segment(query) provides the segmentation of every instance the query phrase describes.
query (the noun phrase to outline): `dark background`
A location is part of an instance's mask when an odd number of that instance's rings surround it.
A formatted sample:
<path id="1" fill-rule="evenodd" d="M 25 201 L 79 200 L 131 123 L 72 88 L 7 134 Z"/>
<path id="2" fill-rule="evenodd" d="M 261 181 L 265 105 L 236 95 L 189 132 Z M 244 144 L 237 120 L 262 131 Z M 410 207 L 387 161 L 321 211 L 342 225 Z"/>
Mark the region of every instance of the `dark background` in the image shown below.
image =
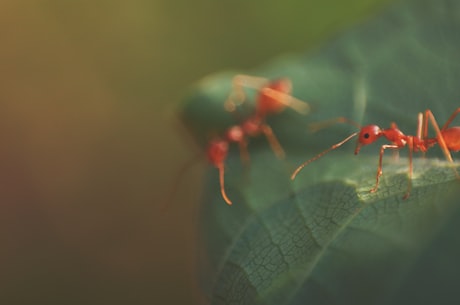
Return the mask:
<path id="1" fill-rule="evenodd" d="M 161 213 L 159 207 L 164 202 L 179 167 L 200 150 L 188 136 L 176 128 L 175 111 L 190 84 L 208 74 L 225 69 L 243 70 L 257 67 L 277 55 L 289 52 L 303 52 L 318 45 L 349 25 L 361 20 L 383 6 L 384 0 L 262 1 L 161 0 L 31 1 L 3 0 L 0 4 L 0 212 L 0 304 L 197 304 L 202 302 L 196 274 L 199 234 L 196 230 L 201 185 L 200 180 L 205 164 L 195 166 L 182 177 L 173 205 Z"/>

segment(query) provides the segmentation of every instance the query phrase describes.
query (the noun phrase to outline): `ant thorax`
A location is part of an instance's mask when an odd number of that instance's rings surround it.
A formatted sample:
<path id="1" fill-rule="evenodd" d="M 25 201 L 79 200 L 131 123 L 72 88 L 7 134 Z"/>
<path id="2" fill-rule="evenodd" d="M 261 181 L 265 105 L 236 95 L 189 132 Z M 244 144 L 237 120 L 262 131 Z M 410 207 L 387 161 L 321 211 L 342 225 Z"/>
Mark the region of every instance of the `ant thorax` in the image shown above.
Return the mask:
<path id="1" fill-rule="evenodd" d="M 241 124 L 241 127 L 245 134 L 251 137 L 253 137 L 259 135 L 261 131 L 261 128 L 262 120 L 257 117 L 252 117 L 248 119 Z"/>
<path id="2" fill-rule="evenodd" d="M 403 132 L 396 128 L 390 128 L 382 131 L 383 136 L 386 138 L 392 143 L 400 147 L 406 146 L 408 139 L 409 136 L 406 136 Z"/>

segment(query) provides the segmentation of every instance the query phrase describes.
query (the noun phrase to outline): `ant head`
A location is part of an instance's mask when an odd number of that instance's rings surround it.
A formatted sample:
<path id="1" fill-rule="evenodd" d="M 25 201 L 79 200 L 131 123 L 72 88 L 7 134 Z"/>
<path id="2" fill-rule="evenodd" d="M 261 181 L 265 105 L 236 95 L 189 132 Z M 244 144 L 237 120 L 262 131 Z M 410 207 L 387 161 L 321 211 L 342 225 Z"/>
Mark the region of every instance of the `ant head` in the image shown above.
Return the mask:
<path id="1" fill-rule="evenodd" d="M 355 154 L 358 154 L 360 149 L 362 146 L 370 144 L 374 142 L 380 137 L 382 136 L 382 133 L 380 128 L 376 125 L 369 125 L 362 127 L 359 133 L 358 139 L 355 151 Z"/>
<path id="2" fill-rule="evenodd" d="M 218 167 L 222 166 L 222 165 L 227 157 L 227 155 L 229 148 L 228 142 L 224 140 L 218 139 L 214 140 L 212 140 L 208 145 L 206 152 L 207 153 L 207 157 L 210 163 L 215 166 Z"/>

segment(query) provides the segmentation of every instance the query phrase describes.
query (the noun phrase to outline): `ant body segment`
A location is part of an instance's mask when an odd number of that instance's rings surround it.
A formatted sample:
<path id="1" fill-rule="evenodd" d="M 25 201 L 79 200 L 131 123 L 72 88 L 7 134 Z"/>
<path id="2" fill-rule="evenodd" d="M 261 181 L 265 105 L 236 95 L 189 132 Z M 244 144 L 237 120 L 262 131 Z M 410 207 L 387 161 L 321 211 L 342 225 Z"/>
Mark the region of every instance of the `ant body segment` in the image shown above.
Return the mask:
<path id="1" fill-rule="evenodd" d="M 376 125 L 368 125 L 360 128 L 359 124 L 342 117 L 323 123 L 317 124 L 320 128 L 331 123 L 348 123 L 359 127 L 359 131 L 352 134 L 343 140 L 333 145 L 329 148 L 301 164 L 291 175 L 291 179 L 294 180 L 298 173 L 306 166 L 310 163 L 318 159 L 327 153 L 341 146 L 356 136 L 358 136 L 357 142 L 354 154 L 357 155 L 363 146 L 371 144 L 383 137 L 389 141 L 389 144 L 381 145 L 375 185 L 369 192 L 377 192 L 380 178 L 383 174 L 382 167 L 383 156 L 386 149 L 399 150 L 407 145 L 409 152 L 409 167 L 408 188 L 403 198 L 407 199 L 410 194 L 412 186 L 412 177 L 413 169 L 412 158 L 413 152 L 420 152 L 424 153 L 430 148 L 438 144 L 449 162 L 453 163 L 451 151 L 455 152 L 460 150 L 460 126 L 448 127 L 451 123 L 460 112 L 460 108 L 457 108 L 451 115 L 445 124 L 440 129 L 430 109 L 426 110 L 424 114 L 418 113 L 418 119 L 417 132 L 415 136 L 410 135 L 406 135 L 399 129 L 395 123 L 391 124 L 390 128 L 382 129 Z M 436 133 L 436 137 L 428 137 L 428 125 L 431 124 Z M 454 169 L 457 178 L 460 178 L 459 173 Z"/>

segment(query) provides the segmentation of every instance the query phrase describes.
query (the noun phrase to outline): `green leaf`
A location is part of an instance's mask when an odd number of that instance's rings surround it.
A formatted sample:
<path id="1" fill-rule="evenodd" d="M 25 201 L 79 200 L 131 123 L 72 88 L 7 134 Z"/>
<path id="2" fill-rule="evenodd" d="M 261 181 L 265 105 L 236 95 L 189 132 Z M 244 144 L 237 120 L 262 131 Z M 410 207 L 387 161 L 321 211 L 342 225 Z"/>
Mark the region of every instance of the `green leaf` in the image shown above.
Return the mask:
<path id="1" fill-rule="evenodd" d="M 347 144 L 308 165 L 293 183 L 289 177 L 295 167 L 355 131 L 352 127 L 338 125 L 313 134 L 307 132 L 308 123 L 343 116 L 365 124 L 376 124 L 384 128 L 394 121 L 404 133 L 415 135 L 418 113 L 430 108 L 441 126 L 458 106 L 460 70 L 460 2 L 453 0 L 410 0 L 397 2 L 381 15 L 349 31 L 326 46 L 309 55 L 285 57 L 253 74 L 269 77 L 286 76 L 293 80 L 294 96 L 310 102 L 316 110 L 306 118 L 290 110 L 270 118 L 269 122 L 289 156 L 285 162 L 277 160 L 264 139 L 250 139 L 251 167 L 246 171 L 240 161 L 237 146 L 232 149 L 226 164 L 226 188 L 234 206 L 226 206 L 219 193 L 217 170 L 210 168 L 203 205 L 203 231 L 207 255 L 203 268 L 204 282 L 208 287 L 212 304 L 449 304 L 458 300 L 456 283 L 460 280 L 460 239 L 456 236 L 460 225 L 459 195 L 460 185 L 453 167 L 445 161 L 438 147 L 431 149 L 425 157 L 415 154 L 413 188 L 408 200 L 401 199 L 408 188 L 408 162 L 403 149 L 399 160 L 387 151 L 384 157 L 383 176 L 377 192 L 369 193 L 375 182 L 378 159 L 379 143 L 363 148 L 358 156 L 353 155 L 353 144 Z M 208 77 L 199 84 L 184 107 L 183 120 L 201 143 L 205 143 L 210 131 L 219 132 L 236 121 L 221 108 L 230 88 L 231 72 Z"/>

